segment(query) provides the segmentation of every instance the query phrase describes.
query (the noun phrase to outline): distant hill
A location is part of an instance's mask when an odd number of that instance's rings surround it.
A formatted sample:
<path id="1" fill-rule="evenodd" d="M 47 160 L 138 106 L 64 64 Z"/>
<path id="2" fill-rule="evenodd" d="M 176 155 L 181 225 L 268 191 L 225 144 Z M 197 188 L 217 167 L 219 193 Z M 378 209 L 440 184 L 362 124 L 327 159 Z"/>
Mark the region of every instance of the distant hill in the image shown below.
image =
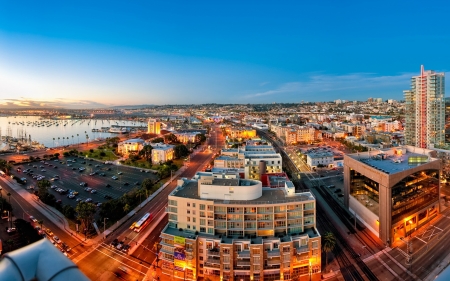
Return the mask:
<path id="1" fill-rule="evenodd" d="M 115 109 L 138 109 L 145 108 L 154 107 L 157 105 L 126 105 L 122 106 L 113 106 L 108 108 Z"/>

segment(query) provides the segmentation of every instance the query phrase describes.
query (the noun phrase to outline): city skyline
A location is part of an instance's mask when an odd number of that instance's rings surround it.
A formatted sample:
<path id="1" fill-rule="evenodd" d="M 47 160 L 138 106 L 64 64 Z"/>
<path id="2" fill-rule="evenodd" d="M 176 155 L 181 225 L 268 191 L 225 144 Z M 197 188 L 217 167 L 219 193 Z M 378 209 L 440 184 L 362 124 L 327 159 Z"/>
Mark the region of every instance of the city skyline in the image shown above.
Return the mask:
<path id="1" fill-rule="evenodd" d="M 343 4 L 325 0 L 321 3 L 287 3 L 283 5 L 273 5 L 267 2 L 228 3 L 224 5 L 206 2 L 190 3 L 152 3 L 138 2 L 121 6 L 120 2 L 72 5 L 56 2 L 45 5 L 32 2 L 21 6 L 14 3 L 2 3 L 0 12 L 0 108 L 23 107 L 99 108 L 121 105 L 148 104 L 186 104 L 225 103 L 230 104 L 285 103 L 342 100 L 366 100 L 370 97 L 403 100 L 403 90 L 409 86 L 410 77 L 420 73 L 420 65 L 438 72 L 446 72 L 450 61 L 445 55 L 445 47 L 450 41 L 446 28 L 445 16 L 448 4 L 438 9 L 427 6 L 404 5 L 387 2 L 374 6 L 353 1 Z"/>

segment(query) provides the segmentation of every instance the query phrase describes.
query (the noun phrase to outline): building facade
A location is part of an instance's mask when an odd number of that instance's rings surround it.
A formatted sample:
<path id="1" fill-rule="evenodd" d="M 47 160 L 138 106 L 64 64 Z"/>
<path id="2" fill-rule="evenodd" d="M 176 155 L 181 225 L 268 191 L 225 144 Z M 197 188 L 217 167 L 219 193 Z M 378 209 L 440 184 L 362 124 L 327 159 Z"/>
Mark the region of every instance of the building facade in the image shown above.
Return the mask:
<path id="1" fill-rule="evenodd" d="M 151 134 L 160 134 L 160 127 L 161 127 L 160 123 L 161 122 L 156 119 L 149 119 L 148 124 L 148 133 Z"/>
<path id="2" fill-rule="evenodd" d="M 144 144 L 145 141 L 141 139 L 131 139 L 118 143 L 118 153 L 123 155 L 124 156 L 128 156 L 132 153 L 138 153 L 143 148 Z"/>
<path id="3" fill-rule="evenodd" d="M 151 154 L 152 163 L 163 163 L 174 159 L 174 145 L 164 144 L 158 143 L 156 144 L 151 144 L 153 148 Z"/>
<path id="4" fill-rule="evenodd" d="M 384 242 L 389 245 L 415 231 L 428 222 L 439 213 L 440 169 L 441 164 L 439 159 L 431 157 L 431 150 L 408 146 L 344 155 L 344 203 L 349 209 L 351 213 L 355 213 L 358 219 Z"/>
<path id="5" fill-rule="evenodd" d="M 301 280 L 307 280 L 312 277 L 319 278 L 321 271 L 321 239 L 316 227 L 315 199 L 310 192 L 296 193 L 292 182 L 286 182 L 283 189 L 262 188 L 260 180 L 220 179 L 208 176 L 203 176 L 196 180 L 179 180 L 177 188 L 169 195 L 168 209 L 169 222 L 161 234 L 161 256 L 163 273 L 176 278 L 191 280 L 208 277 L 212 280 L 288 280 L 297 275 Z"/>
<path id="6" fill-rule="evenodd" d="M 405 103 L 405 140 L 406 144 L 422 148 L 432 148 L 436 146 L 442 147 L 445 143 L 445 74 L 432 71 L 425 71 L 422 65 L 420 75 L 412 77 L 411 82 L 411 89 L 404 91 Z"/>

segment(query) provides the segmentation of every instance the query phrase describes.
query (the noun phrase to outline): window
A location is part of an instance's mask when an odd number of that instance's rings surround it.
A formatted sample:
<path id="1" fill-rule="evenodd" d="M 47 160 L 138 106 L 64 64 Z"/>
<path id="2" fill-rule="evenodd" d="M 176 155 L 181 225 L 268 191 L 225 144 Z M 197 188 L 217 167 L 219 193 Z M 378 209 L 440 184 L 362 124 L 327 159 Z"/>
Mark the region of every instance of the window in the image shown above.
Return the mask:
<path id="1" fill-rule="evenodd" d="M 200 217 L 205 217 L 205 212 L 200 211 L 202 212 L 200 212 Z"/>
<path id="2" fill-rule="evenodd" d="M 199 259 L 201 261 L 203 261 L 203 256 L 200 256 Z"/>
<path id="3" fill-rule="evenodd" d="M 200 204 L 200 210 L 205 210 L 205 204 Z"/>
<path id="4" fill-rule="evenodd" d="M 200 232 L 201 232 L 205 233 L 206 232 L 206 228 L 204 227 L 200 227 Z"/>
<path id="5" fill-rule="evenodd" d="M 196 230 L 196 226 L 194 224 L 193 229 L 194 230 Z"/>
<path id="6" fill-rule="evenodd" d="M 190 214 L 190 210 L 187 210 L 187 214 Z"/>
<path id="7" fill-rule="evenodd" d="M 190 225 L 187 225 L 187 229 L 190 229 Z"/>
<path id="8" fill-rule="evenodd" d="M 208 228 L 208 233 L 210 234 L 214 234 L 214 228 Z"/>
<path id="9" fill-rule="evenodd" d="M 192 214 L 195 215 L 196 215 L 196 211 L 194 210 L 192 210 Z"/>
<path id="10" fill-rule="evenodd" d="M 192 206 L 194 209 L 196 207 L 196 203 L 193 203 Z"/>
<path id="11" fill-rule="evenodd" d="M 190 217 L 187 217 L 187 222 L 190 222 Z"/>
<path id="12" fill-rule="evenodd" d="M 190 203 L 188 201 L 187 203 L 187 207 L 190 207 Z"/>
<path id="13" fill-rule="evenodd" d="M 200 219 L 200 225 L 205 225 L 205 219 Z"/>
<path id="14" fill-rule="evenodd" d="M 194 216 L 193 220 L 194 224 L 196 222 L 196 218 Z"/>

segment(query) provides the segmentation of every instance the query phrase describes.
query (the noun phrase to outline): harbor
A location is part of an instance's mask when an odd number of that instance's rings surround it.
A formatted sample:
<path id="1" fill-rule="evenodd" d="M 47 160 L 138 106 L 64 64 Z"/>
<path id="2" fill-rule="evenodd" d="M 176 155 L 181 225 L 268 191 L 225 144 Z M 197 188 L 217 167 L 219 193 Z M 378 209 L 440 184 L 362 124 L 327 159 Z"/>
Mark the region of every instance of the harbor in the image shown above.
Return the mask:
<path id="1" fill-rule="evenodd" d="M 37 116 L 0 116 L 0 152 L 17 152 L 26 151 L 70 145 L 108 138 L 121 134 L 134 133 L 147 130 L 147 123 L 125 120 L 103 119 L 74 119 L 68 118 L 64 119 L 58 118 L 45 118 Z"/>

